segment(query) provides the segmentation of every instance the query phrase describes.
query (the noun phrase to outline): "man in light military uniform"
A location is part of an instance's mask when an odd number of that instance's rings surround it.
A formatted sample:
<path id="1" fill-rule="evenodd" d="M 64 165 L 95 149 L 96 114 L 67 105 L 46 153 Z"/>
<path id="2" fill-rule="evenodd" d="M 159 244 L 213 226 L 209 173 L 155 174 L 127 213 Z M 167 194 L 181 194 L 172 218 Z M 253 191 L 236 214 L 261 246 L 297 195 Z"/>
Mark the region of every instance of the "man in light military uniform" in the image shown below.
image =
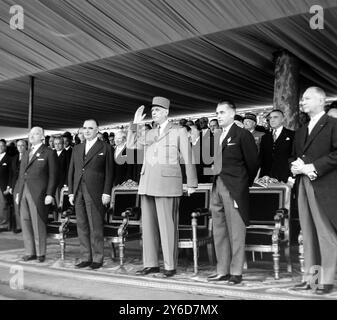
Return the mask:
<path id="1" fill-rule="evenodd" d="M 146 115 L 142 115 L 145 107 L 141 106 L 135 113 L 134 122 L 130 126 L 127 139 L 127 147 L 140 149 L 144 148 L 145 155 L 141 175 L 138 192 L 141 196 L 143 243 L 143 269 L 136 272 L 139 276 L 159 272 L 159 262 L 158 255 L 160 242 L 162 247 L 164 262 L 164 276 L 170 277 L 176 274 L 178 229 L 178 215 L 180 198 L 183 193 L 182 175 L 180 164 L 180 158 L 185 159 L 188 193 L 192 195 L 198 185 L 195 167 L 192 163 L 192 154 L 186 130 L 168 122 L 168 117 L 170 101 L 162 97 L 154 97 L 152 104 L 152 119 L 159 126 L 149 131 L 144 130 L 142 123 Z"/>

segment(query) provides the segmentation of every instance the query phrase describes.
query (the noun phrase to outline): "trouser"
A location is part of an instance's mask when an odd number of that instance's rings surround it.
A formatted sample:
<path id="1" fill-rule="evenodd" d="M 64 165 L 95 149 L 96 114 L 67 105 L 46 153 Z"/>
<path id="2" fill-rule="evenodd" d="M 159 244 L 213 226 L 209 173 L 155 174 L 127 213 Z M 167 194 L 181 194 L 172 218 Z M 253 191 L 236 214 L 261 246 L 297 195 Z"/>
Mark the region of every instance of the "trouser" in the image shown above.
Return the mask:
<path id="1" fill-rule="evenodd" d="M 8 204 L 8 201 L 0 189 L 0 226 L 10 227 L 9 226 L 10 208 Z"/>
<path id="2" fill-rule="evenodd" d="M 337 259 L 337 237 L 336 232 L 328 218 L 325 214 L 317 201 L 312 184 L 308 177 L 302 176 L 299 183 L 298 204 L 300 223 L 303 234 L 304 262 L 305 281 L 310 281 L 314 273 L 316 272 L 314 266 L 319 266 L 318 270 L 320 271 L 319 283 L 324 284 L 334 284 Z"/>
<path id="3" fill-rule="evenodd" d="M 234 200 L 231 196 L 227 188 L 220 177 L 217 178 L 212 190 L 211 201 L 211 208 L 213 224 L 213 229 L 214 243 L 217 261 L 217 274 L 221 275 L 225 275 L 229 274 L 234 275 L 242 275 L 243 267 L 245 259 L 245 245 L 246 227 L 239 213 L 238 209 L 234 207 Z"/>
<path id="4" fill-rule="evenodd" d="M 39 214 L 36 205 L 33 200 L 32 196 L 29 190 L 27 185 L 25 184 L 20 204 L 20 213 L 23 237 L 25 249 L 25 253 L 29 255 L 46 256 L 47 233 L 46 225 Z"/>
<path id="5" fill-rule="evenodd" d="M 141 197 L 142 219 L 143 251 L 143 261 L 144 267 L 159 267 L 159 247 L 161 241 L 165 270 L 174 270 L 177 266 L 177 259 L 178 247 L 177 243 L 178 239 L 178 218 L 180 197 L 156 197 L 144 195 Z"/>
<path id="6" fill-rule="evenodd" d="M 104 231 L 103 227 L 104 209 L 103 205 L 99 208 L 97 208 L 89 193 L 85 183 L 81 182 L 75 200 L 75 208 L 77 224 L 77 230 L 80 243 L 81 260 L 84 261 L 103 263 L 104 255 Z"/>

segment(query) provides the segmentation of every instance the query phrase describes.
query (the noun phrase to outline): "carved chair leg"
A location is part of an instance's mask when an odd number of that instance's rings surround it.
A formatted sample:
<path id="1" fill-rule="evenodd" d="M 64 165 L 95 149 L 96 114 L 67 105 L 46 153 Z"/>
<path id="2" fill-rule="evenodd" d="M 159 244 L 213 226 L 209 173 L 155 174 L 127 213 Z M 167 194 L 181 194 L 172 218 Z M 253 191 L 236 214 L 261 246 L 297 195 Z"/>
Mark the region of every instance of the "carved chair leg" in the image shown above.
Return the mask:
<path id="1" fill-rule="evenodd" d="M 61 236 L 60 239 L 60 244 L 61 256 L 61 260 L 64 261 L 65 259 L 65 246 L 66 248 L 65 240 L 63 236 Z"/>
<path id="2" fill-rule="evenodd" d="M 279 235 L 279 231 L 278 229 L 274 229 L 274 231 L 272 237 L 273 256 L 274 270 L 274 274 L 275 280 L 279 280 L 280 262 L 280 252 L 279 254 L 280 249 L 279 240 L 280 242 Z"/>
<path id="3" fill-rule="evenodd" d="M 248 269 L 247 256 L 246 251 L 244 257 L 244 262 L 243 269 L 246 270 Z"/>
<path id="4" fill-rule="evenodd" d="M 303 235 L 302 230 L 301 230 L 298 237 L 299 249 L 299 254 L 300 270 L 302 274 L 302 281 L 304 281 L 304 256 L 303 239 Z"/>
<path id="5" fill-rule="evenodd" d="M 125 241 L 124 237 L 120 237 L 119 242 L 119 253 L 120 263 L 120 267 L 123 267 L 124 265 L 124 253 L 125 245 Z"/>

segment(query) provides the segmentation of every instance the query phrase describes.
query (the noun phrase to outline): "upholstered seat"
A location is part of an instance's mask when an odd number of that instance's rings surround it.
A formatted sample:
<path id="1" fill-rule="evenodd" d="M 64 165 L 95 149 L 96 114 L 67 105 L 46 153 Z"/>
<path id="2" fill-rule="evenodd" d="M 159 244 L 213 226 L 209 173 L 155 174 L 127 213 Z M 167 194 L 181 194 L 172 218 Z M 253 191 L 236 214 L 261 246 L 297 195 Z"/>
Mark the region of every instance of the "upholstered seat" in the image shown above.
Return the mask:
<path id="1" fill-rule="evenodd" d="M 289 205 L 291 188 L 284 184 L 274 184 L 264 188 L 254 187 L 250 189 L 250 201 L 251 215 L 250 220 L 251 224 L 246 229 L 246 251 L 252 252 L 254 262 L 255 258 L 255 252 L 266 253 L 272 253 L 275 279 L 279 279 L 280 265 L 280 253 L 283 248 L 287 264 L 287 271 L 291 273 L 292 267 L 290 253 L 290 209 Z"/>

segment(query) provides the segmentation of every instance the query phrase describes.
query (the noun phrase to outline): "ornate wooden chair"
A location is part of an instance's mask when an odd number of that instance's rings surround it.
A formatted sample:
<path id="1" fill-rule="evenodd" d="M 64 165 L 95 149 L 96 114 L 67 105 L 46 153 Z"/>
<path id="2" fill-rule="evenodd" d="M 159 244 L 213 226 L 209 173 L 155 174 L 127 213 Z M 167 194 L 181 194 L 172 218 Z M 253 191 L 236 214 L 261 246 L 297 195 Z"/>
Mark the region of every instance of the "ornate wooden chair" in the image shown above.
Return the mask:
<path id="1" fill-rule="evenodd" d="M 250 188 L 250 203 L 251 213 L 250 220 L 251 224 L 247 227 L 246 244 L 246 251 L 252 252 L 253 256 L 253 261 L 255 261 L 255 252 L 261 252 L 261 257 L 264 252 L 272 253 L 274 268 L 274 275 L 275 279 L 279 279 L 280 263 L 280 252 L 283 248 L 287 264 L 287 271 L 291 273 L 292 269 L 290 250 L 290 197 L 291 189 L 287 184 L 271 184 L 266 187 L 254 187 Z"/>
<path id="2" fill-rule="evenodd" d="M 214 264 L 214 247 L 212 231 L 212 223 L 211 214 L 209 210 L 210 199 L 210 195 L 212 184 L 199 184 L 197 191 L 189 197 L 187 195 L 187 187 L 184 185 L 184 194 L 180 202 L 179 217 L 179 224 L 178 233 L 179 231 L 178 246 L 179 249 L 193 249 L 194 274 L 198 274 L 198 266 L 199 248 L 203 246 L 207 246 L 208 256 L 210 263 Z"/>
<path id="3" fill-rule="evenodd" d="M 141 240 L 141 219 L 140 198 L 138 194 L 138 184 L 131 180 L 129 180 L 121 185 L 113 188 L 111 195 L 111 204 L 106 215 L 106 221 L 104 225 L 104 240 L 111 243 L 112 249 L 111 255 L 113 259 L 116 257 L 116 252 L 115 245 L 118 244 L 119 251 L 120 267 L 123 268 L 125 243 L 132 240 Z"/>
<path id="4" fill-rule="evenodd" d="M 54 205 L 50 207 L 48 220 L 47 227 L 47 233 L 49 238 L 55 239 L 59 241 L 61 252 L 61 260 L 65 260 L 66 238 L 72 238 L 77 237 L 76 218 L 74 211 L 74 209 L 70 204 L 68 200 L 68 187 L 63 187 L 60 193 L 60 202 L 58 206 Z"/>

